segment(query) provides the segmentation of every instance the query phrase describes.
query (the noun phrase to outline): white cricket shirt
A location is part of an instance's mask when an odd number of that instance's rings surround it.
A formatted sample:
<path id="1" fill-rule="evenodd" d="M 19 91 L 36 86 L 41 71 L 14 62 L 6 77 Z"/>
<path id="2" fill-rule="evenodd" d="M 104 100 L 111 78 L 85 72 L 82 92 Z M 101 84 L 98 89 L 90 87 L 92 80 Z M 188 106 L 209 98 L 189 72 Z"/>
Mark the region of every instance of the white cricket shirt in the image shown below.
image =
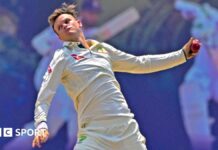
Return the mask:
<path id="1" fill-rule="evenodd" d="M 78 120 L 79 124 L 85 121 L 89 120 L 107 119 L 107 118 L 123 116 L 132 118 L 133 116 L 129 109 L 125 99 L 120 89 L 119 84 L 115 78 L 114 72 L 125 72 L 138 74 L 155 72 L 158 71 L 168 69 L 183 63 L 186 61 L 183 51 L 181 50 L 165 54 L 136 56 L 120 51 L 108 44 L 94 41 L 95 44 L 88 49 L 78 47 L 78 43 L 65 43 L 65 47 L 56 51 L 52 60 L 44 77 L 44 79 L 39 92 L 35 106 L 35 124 L 37 127 L 40 122 L 46 121 L 48 111 L 52 98 L 54 95 L 58 84 L 62 83 L 70 96 L 74 100 L 74 104 L 78 114 Z"/>

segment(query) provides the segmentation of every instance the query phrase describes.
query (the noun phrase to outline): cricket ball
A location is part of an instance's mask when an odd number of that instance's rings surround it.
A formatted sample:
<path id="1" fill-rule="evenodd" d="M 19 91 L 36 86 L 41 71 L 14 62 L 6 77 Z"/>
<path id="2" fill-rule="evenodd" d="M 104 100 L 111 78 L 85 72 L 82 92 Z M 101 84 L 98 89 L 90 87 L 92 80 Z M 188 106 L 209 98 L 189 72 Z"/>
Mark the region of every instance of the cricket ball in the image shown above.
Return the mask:
<path id="1" fill-rule="evenodd" d="M 197 53 L 200 49 L 201 45 L 200 41 L 196 39 L 195 38 L 192 42 L 191 46 L 191 50 L 193 53 Z"/>

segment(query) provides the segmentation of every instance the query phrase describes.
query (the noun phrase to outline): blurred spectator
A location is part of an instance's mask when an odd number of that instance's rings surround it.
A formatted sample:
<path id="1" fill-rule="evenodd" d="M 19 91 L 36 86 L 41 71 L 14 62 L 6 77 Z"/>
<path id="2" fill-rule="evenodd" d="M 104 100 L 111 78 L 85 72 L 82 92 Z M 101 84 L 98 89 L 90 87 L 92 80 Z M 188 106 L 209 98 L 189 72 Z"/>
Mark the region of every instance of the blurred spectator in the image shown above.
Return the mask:
<path id="1" fill-rule="evenodd" d="M 209 109 L 208 104 L 210 100 L 218 101 L 218 50 L 218 34 L 217 36 L 218 28 L 218 10 L 207 3 L 203 3 L 205 2 L 200 0 L 193 2 L 182 0 L 177 0 L 175 4 L 176 9 L 179 10 L 184 18 L 192 21 L 192 25 L 191 32 L 192 36 L 200 39 L 203 44 L 201 50 L 199 54 L 196 58 L 194 63 L 186 75 L 184 81 L 180 87 L 180 93 L 182 112 L 186 131 L 190 139 L 193 146 L 194 150 L 211 150 L 214 138 L 211 132 L 211 119 L 209 116 Z"/>
<path id="2" fill-rule="evenodd" d="M 81 6 L 80 15 L 83 26 L 84 33 L 87 38 L 92 38 L 96 36 L 98 29 L 97 25 L 98 25 L 100 17 L 102 11 L 102 7 L 99 0 L 84 0 Z"/>
<path id="3" fill-rule="evenodd" d="M 9 36 L 14 36 L 15 38 L 17 31 L 17 27 L 18 19 L 13 13 L 6 9 L 2 7 L 0 7 L 0 15 L 1 13 L 0 22 L 0 31 L 1 35 L 3 34 L 7 34 Z"/>
<path id="4" fill-rule="evenodd" d="M 0 7 L 0 79 L 1 83 L 5 83 L 0 87 L 0 93 L 2 102 L 1 105 L 1 110 L 0 117 L 2 122 L 0 126 L 5 126 L 16 127 L 20 124 L 24 122 L 28 118 L 28 114 L 31 115 L 31 111 L 28 112 L 28 107 L 31 107 L 32 103 L 30 100 L 34 97 L 34 88 L 32 88 L 32 73 L 36 64 L 36 57 L 26 46 L 25 47 L 21 41 L 17 39 L 17 29 L 18 19 L 16 15 L 11 11 L 7 10 L 6 8 Z M 10 117 L 7 115 L 10 114 Z"/>

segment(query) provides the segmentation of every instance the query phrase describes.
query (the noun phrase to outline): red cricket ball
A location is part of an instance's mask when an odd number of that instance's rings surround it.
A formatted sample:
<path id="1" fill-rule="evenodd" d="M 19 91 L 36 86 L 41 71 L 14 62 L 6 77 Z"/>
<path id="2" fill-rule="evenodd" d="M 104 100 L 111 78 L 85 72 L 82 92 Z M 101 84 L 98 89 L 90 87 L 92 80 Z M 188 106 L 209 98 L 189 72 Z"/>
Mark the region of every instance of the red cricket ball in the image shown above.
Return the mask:
<path id="1" fill-rule="evenodd" d="M 193 53 L 197 53 L 200 49 L 201 45 L 200 41 L 196 39 L 195 38 L 192 42 L 191 46 L 191 50 Z"/>

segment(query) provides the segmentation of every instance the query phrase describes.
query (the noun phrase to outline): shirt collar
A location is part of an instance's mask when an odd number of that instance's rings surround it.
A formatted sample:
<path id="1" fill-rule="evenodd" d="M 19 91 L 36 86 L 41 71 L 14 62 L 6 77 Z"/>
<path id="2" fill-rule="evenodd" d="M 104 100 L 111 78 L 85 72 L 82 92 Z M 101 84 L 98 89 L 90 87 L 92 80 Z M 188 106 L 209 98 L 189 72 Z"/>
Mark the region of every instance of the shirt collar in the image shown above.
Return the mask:
<path id="1" fill-rule="evenodd" d="M 73 49 L 78 48 L 78 44 L 79 46 L 80 42 L 71 42 L 65 41 L 63 44 L 63 46 L 68 48 L 69 49 Z"/>

